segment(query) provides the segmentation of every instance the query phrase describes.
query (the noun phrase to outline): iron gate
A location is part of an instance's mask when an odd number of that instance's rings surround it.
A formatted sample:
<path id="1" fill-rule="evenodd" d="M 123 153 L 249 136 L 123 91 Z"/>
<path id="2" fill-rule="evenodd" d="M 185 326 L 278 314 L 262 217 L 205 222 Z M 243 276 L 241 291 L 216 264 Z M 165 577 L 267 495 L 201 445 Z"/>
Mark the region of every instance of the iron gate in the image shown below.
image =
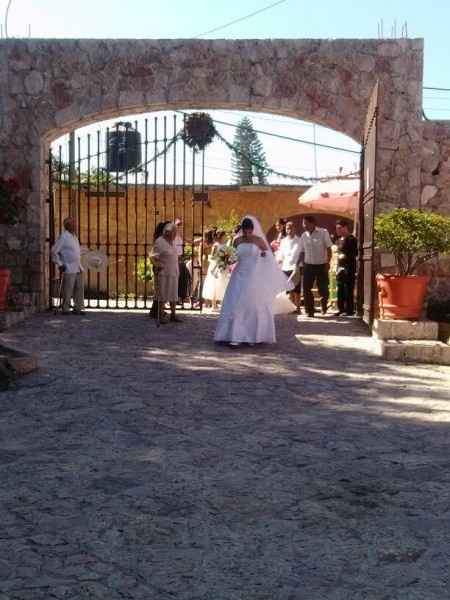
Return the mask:
<path id="1" fill-rule="evenodd" d="M 373 323 L 375 298 L 374 265 L 374 222 L 376 194 L 377 136 L 378 108 L 378 81 L 371 96 L 363 135 L 361 157 L 361 172 L 360 199 L 358 229 L 359 248 L 358 271 L 358 312 L 371 329 Z"/>
<path id="2" fill-rule="evenodd" d="M 161 221 L 181 219 L 183 224 L 183 251 L 186 261 L 190 261 L 191 280 L 201 288 L 202 276 L 205 203 L 209 199 L 205 189 L 205 150 L 193 152 L 179 134 L 184 126 L 186 116 L 173 114 L 172 118 L 159 116 L 130 123 L 117 123 L 113 127 L 76 137 L 72 135 L 68 142 L 51 148 L 49 158 L 49 241 L 51 246 L 63 229 L 63 219 L 68 216 L 74 216 L 81 246 L 106 253 L 109 265 L 104 273 L 86 272 L 85 277 L 85 298 L 87 308 L 108 309 L 141 309 L 150 307 L 153 294 L 153 278 L 149 252 L 152 246 L 155 227 Z M 55 266 L 50 263 L 50 309 L 58 302 L 55 296 Z M 196 302 L 195 290 L 191 289 L 188 302 L 191 309 L 202 308 L 201 294 Z"/>

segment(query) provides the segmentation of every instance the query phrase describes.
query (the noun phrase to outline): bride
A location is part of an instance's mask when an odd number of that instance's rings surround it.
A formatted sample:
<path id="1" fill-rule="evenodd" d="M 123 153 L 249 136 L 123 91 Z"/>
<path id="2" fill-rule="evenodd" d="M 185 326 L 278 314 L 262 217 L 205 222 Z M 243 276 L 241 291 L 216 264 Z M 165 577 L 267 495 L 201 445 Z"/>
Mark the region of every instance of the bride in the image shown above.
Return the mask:
<path id="1" fill-rule="evenodd" d="M 274 316 L 274 303 L 276 295 L 288 289 L 290 285 L 287 278 L 279 268 L 266 240 L 259 221 L 254 216 L 246 216 L 241 223 L 241 233 L 234 241 L 238 259 L 237 264 L 233 270 L 224 298 L 222 308 L 215 332 L 214 342 L 227 342 L 234 347 L 241 344 L 276 343 Z"/>

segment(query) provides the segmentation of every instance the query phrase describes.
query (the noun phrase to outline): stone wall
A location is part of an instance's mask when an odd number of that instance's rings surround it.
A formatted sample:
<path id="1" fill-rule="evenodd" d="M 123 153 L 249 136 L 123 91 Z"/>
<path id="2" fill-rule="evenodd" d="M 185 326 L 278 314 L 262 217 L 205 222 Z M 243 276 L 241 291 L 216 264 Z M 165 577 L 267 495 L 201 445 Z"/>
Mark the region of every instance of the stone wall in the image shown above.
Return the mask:
<path id="1" fill-rule="evenodd" d="M 98 120 L 147 111 L 173 108 L 234 109 L 267 112 L 303 119 L 333 128 L 360 142 L 371 93 L 377 81 L 380 89 L 379 105 L 377 198 L 379 210 L 398 205 L 420 206 L 422 190 L 422 147 L 424 134 L 432 136 L 433 127 L 421 120 L 422 96 L 423 42 L 418 40 L 1 40 L 0 45 L 0 173 L 20 176 L 28 208 L 20 226 L 3 231 L 0 247 L 0 261 L 8 261 L 14 268 L 14 280 L 20 286 L 41 293 L 41 305 L 45 305 L 47 197 L 47 171 L 45 165 L 49 142 L 67 131 Z M 437 141 L 442 153 L 446 153 L 444 141 Z M 444 198 L 446 193 L 443 187 L 438 198 Z M 448 210 L 443 201 L 438 209 Z"/>
<path id="2" fill-rule="evenodd" d="M 115 243 L 115 236 L 118 229 L 120 240 L 129 240 L 135 243 L 144 244 L 150 242 L 155 222 L 177 218 L 184 219 L 187 240 L 192 237 L 192 216 L 191 189 L 185 191 L 185 206 L 183 210 L 183 190 L 181 186 L 174 189 L 169 186 L 164 190 L 163 186 L 157 186 L 156 197 L 153 188 L 148 189 L 147 202 L 144 185 L 129 185 L 127 196 L 116 197 L 103 194 L 99 197 L 93 196 L 89 198 L 85 190 L 80 193 L 76 203 L 81 227 L 80 238 L 84 241 L 88 239 L 88 228 L 94 242 L 97 238 L 97 229 L 101 245 L 107 242 L 106 230 L 110 230 L 111 243 Z M 208 194 L 208 201 L 205 205 L 204 212 L 205 228 L 212 226 L 234 214 L 239 219 L 248 214 L 257 216 L 265 232 L 269 232 L 278 218 L 291 218 L 312 212 L 309 208 L 299 205 L 298 197 L 307 190 L 307 186 L 254 186 L 250 187 L 228 186 L 205 186 L 205 190 Z M 69 192 L 67 186 L 55 189 L 54 216 L 56 236 L 60 233 L 63 219 L 69 215 Z M 352 219 L 352 214 L 335 211 L 334 216 Z M 328 211 L 315 211 L 314 214 L 330 215 Z M 146 219 L 148 235 L 145 239 Z M 196 212 L 196 219 L 200 213 L 199 208 Z M 107 214 L 109 214 L 109 222 L 107 225 Z"/>
<path id="3" fill-rule="evenodd" d="M 438 211 L 444 214 L 450 215 L 450 121 L 426 121 L 423 125 L 423 135 L 421 175 L 422 184 L 421 201 L 422 208 Z"/>
<path id="4" fill-rule="evenodd" d="M 423 137 L 421 175 L 422 188 L 421 197 L 421 207 L 426 210 L 436 211 L 442 214 L 450 215 L 450 121 L 426 121 L 423 125 Z M 450 257 L 441 258 L 427 265 L 423 270 L 433 276 L 430 288 L 430 296 L 438 298 L 450 297 Z"/>

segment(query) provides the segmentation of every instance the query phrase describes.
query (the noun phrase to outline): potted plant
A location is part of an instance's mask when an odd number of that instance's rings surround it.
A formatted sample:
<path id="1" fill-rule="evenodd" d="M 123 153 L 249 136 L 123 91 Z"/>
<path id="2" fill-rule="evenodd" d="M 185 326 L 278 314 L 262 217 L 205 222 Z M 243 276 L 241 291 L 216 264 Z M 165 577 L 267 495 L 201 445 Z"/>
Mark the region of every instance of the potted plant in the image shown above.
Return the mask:
<path id="1" fill-rule="evenodd" d="M 450 218 L 435 213 L 422 211 L 418 209 L 398 208 L 380 215 L 375 220 L 375 242 L 378 249 L 393 255 L 397 272 L 393 274 L 378 274 L 376 278 L 381 318 L 406 319 L 419 319 L 422 313 L 424 301 L 430 277 L 426 275 L 418 275 L 417 272 L 422 265 L 441 254 L 450 253 Z"/>

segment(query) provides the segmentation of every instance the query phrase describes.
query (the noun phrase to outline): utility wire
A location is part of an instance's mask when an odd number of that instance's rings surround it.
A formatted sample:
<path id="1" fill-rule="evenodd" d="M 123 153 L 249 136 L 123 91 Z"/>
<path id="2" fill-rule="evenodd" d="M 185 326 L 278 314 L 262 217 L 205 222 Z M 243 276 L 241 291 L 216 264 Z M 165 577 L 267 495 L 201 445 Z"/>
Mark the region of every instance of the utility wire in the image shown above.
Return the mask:
<path id="1" fill-rule="evenodd" d="M 267 121 L 279 123 L 287 125 L 292 125 L 293 117 L 278 118 L 264 117 L 257 113 L 251 111 L 251 119 L 254 120 Z M 314 123 L 311 123 L 302 121 L 298 121 L 295 125 L 301 127 L 311 129 L 314 127 Z M 235 116 L 237 112 L 242 112 L 248 114 L 249 111 L 241 111 L 224 110 L 220 110 L 221 113 L 230 115 Z"/>
<path id="2" fill-rule="evenodd" d="M 213 33 L 243 21 L 268 10 L 287 1 L 288 0 L 279 0 L 267 6 L 257 10 L 242 17 L 236 19 L 217 27 L 194 36 L 194 39 Z"/>
<path id="3" fill-rule="evenodd" d="M 317 147 L 344 152 L 360 155 L 360 150 L 353 150 L 346 148 L 334 146 L 323 144 L 316 142 L 298 138 L 294 138 L 292 137 L 265 131 L 254 129 L 255 132 L 260 134 L 278 138 L 279 139 L 301 143 Z M 215 120 L 215 122 L 224 125 L 236 128 L 241 128 L 241 127 L 231 123 L 225 122 L 219 120 Z"/>
<path id="4" fill-rule="evenodd" d="M 341 147 L 333 146 L 298 138 L 294 138 L 287 136 L 282 135 L 256 129 L 253 130 L 257 133 L 281 139 L 296 142 L 327 149 L 345 152 L 360 155 L 360 151 Z M 242 128 L 244 129 L 246 128 L 232 123 L 221 121 L 222 120 L 213 119 L 213 122 L 238 129 Z M 191 114 L 183 111 L 175 111 L 183 115 L 187 115 Z"/>
<path id="5" fill-rule="evenodd" d="M 422 88 L 426 90 L 443 91 L 450 91 L 450 88 L 431 87 L 430 87 L 425 86 Z"/>
<path id="6" fill-rule="evenodd" d="M 5 38 L 8 38 L 8 21 L 9 13 L 12 2 L 12 0 L 9 0 L 6 10 L 4 20 L 4 26 Z"/>

